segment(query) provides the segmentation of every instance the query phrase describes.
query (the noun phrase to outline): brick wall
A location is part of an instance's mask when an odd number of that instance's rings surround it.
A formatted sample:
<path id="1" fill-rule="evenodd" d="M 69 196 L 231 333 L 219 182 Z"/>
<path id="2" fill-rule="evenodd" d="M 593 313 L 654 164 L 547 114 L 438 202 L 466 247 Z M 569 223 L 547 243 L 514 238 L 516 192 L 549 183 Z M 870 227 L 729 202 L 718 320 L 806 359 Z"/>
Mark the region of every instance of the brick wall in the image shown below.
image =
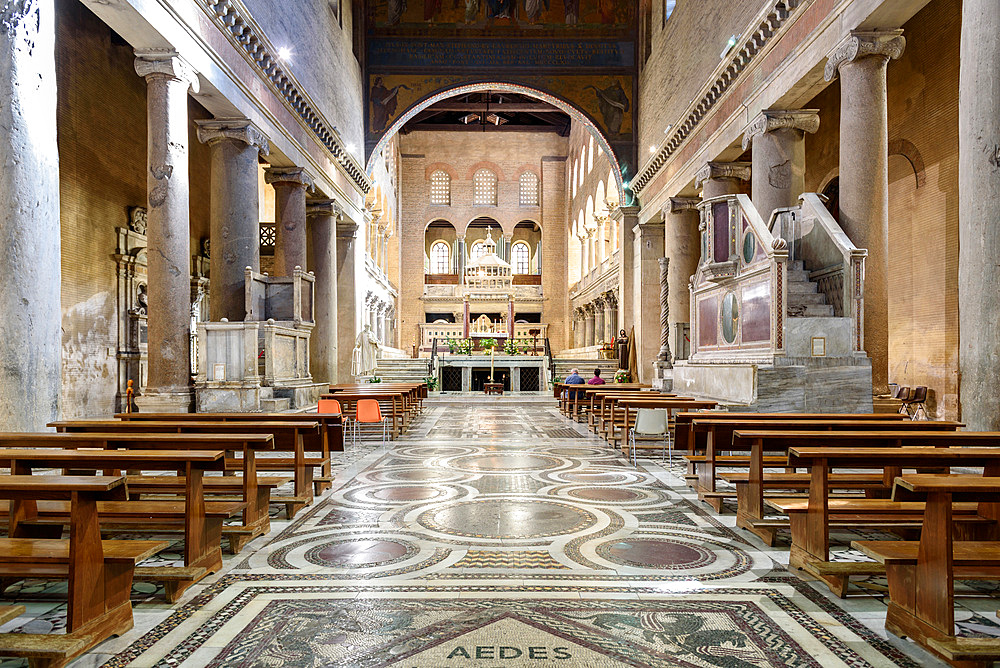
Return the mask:
<path id="1" fill-rule="evenodd" d="M 60 167 L 63 341 L 63 417 L 107 416 L 113 412 L 117 383 L 117 286 L 115 254 L 117 227 L 127 227 L 129 206 L 146 206 L 146 83 L 134 72 L 134 50 L 76 0 L 58 0 L 57 35 L 58 134 Z M 191 144 L 191 190 L 192 250 L 208 233 L 209 164 L 207 148 L 197 143 L 192 123 Z M 193 118 L 208 117 L 207 112 L 192 100 L 189 106 Z"/>

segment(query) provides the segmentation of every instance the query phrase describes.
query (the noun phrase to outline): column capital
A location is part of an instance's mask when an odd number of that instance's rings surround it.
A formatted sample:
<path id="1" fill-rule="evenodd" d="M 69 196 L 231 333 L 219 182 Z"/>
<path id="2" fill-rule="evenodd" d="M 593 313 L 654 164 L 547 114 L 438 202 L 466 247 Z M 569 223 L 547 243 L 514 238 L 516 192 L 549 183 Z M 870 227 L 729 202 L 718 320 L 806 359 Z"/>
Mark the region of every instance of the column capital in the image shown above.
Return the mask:
<path id="1" fill-rule="evenodd" d="M 135 51 L 136 57 L 134 65 L 138 75 L 148 80 L 157 77 L 168 78 L 187 83 L 193 92 L 198 92 L 200 88 L 200 82 L 196 71 L 187 62 L 180 58 L 177 52 L 170 49 L 143 49 Z"/>
<path id="2" fill-rule="evenodd" d="M 640 208 L 639 206 L 617 206 L 610 213 L 611 219 L 620 222 L 624 220 L 626 216 L 630 216 L 634 217 L 638 215 Z"/>
<path id="3" fill-rule="evenodd" d="M 881 31 L 851 31 L 849 35 L 842 40 L 829 56 L 824 71 L 825 81 L 831 81 L 836 77 L 841 65 L 866 57 L 881 57 L 885 59 L 898 59 L 902 54 L 905 47 L 905 40 L 902 29 Z"/>
<path id="4" fill-rule="evenodd" d="M 662 213 L 666 215 L 690 211 L 696 211 L 698 206 L 702 200 L 698 198 L 671 197 L 668 201 L 662 208 Z"/>
<path id="5" fill-rule="evenodd" d="M 669 264 L 669 258 L 665 256 L 657 259 L 658 263 L 661 268 L 666 268 Z"/>
<path id="6" fill-rule="evenodd" d="M 338 238 L 351 239 L 356 238 L 359 225 L 350 219 L 341 217 L 336 226 L 336 233 Z"/>
<path id="7" fill-rule="evenodd" d="M 307 201 L 307 206 L 306 211 L 307 217 L 318 216 L 322 216 L 333 217 L 340 220 L 343 215 L 343 210 L 339 203 L 333 199 L 313 199 Z"/>
<path id="8" fill-rule="evenodd" d="M 311 191 L 315 189 L 312 177 L 308 174 L 304 168 L 298 167 L 273 167 L 265 169 L 265 182 L 268 184 L 287 184 L 300 185 L 307 188 Z"/>
<path id="9" fill-rule="evenodd" d="M 260 156 L 265 158 L 270 154 L 268 138 L 257 126 L 247 119 L 239 118 L 219 118 L 217 119 L 199 120 L 195 121 L 198 128 L 197 132 L 199 141 L 210 146 L 223 140 L 241 141 L 250 146 L 257 147 Z"/>
<path id="10" fill-rule="evenodd" d="M 763 110 L 755 117 L 745 129 L 742 142 L 743 150 L 749 148 L 754 138 L 779 129 L 791 129 L 806 133 L 814 134 L 818 130 L 820 122 L 818 109 L 804 109 L 802 110 Z"/>
<path id="11" fill-rule="evenodd" d="M 751 163 L 747 162 L 707 162 L 695 175 L 696 187 L 700 187 L 702 183 L 710 180 L 721 179 L 729 179 L 747 181 L 751 179 Z"/>

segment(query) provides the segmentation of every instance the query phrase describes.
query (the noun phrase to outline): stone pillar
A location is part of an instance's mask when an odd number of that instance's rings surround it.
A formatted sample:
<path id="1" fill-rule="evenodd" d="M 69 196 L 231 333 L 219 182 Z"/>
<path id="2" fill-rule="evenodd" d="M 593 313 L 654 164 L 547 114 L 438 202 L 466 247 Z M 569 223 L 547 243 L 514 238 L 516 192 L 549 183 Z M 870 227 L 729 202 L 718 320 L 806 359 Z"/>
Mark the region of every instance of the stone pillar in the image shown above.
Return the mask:
<path id="1" fill-rule="evenodd" d="M 618 224 L 620 253 L 619 262 L 619 303 L 617 320 L 619 329 L 625 329 L 628 334 L 633 324 L 638 321 L 633 311 L 633 274 L 636 268 L 637 258 L 634 258 L 634 242 L 633 231 L 638 222 L 639 206 L 616 207 L 611 213 L 611 217 Z"/>
<path id="2" fill-rule="evenodd" d="M 161 50 L 136 51 L 135 70 L 147 81 L 147 97 L 148 287 L 148 373 L 146 391 L 136 402 L 144 412 L 187 412 L 191 410 L 192 400 L 190 368 L 190 273 L 189 178 L 187 94 L 189 90 L 199 90 L 197 74 L 173 52 Z"/>
<path id="3" fill-rule="evenodd" d="M 266 157 L 269 153 L 268 141 L 261 131 L 248 120 L 239 118 L 197 121 L 199 140 L 211 146 L 211 201 L 210 205 L 211 249 L 210 320 L 217 321 L 226 318 L 233 322 L 245 320 L 245 269 L 249 267 L 256 272 L 260 272 L 260 253 L 258 173 L 258 157 Z"/>
<path id="4" fill-rule="evenodd" d="M 4 30 L 0 30 L 0 89 L 3 101 L 0 105 L 0 153 L 3 157 L 3 167 L 0 171 L 0 202 L 5 215 L 0 216 L 0 270 L 5 284 L 0 292 L 0 342 L 0 431 L 43 431 L 48 422 L 59 418 L 61 375 L 61 266 L 59 176 L 56 124 L 56 99 L 54 6 L 52 0 L 33 3 L 34 11 L 16 11 L 21 2 L 0 10 Z"/>
<path id="5" fill-rule="evenodd" d="M 595 344 L 598 344 L 605 340 L 605 312 L 603 296 L 599 296 L 593 303 L 595 316 Z"/>
<path id="6" fill-rule="evenodd" d="M 1000 5 L 994 0 L 964 0 L 962 15 L 960 88 L 959 93 L 959 231 L 958 292 L 960 323 L 959 349 L 961 418 L 971 430 L 1000 431 L 1000 414 L 997 410 L 997 380 L 1000 376 L 1000 323 L 995 315 L 1000 302 L 997 287 L 1000 283 L 1000 227 L 997 223 L 996 204 L 1000 199 L 1000 96 L 1000 44 L 996 38 L 1000 27 Z"/>
<path id="7" fill-rule="evenodd" d="M 669 330 L 674 337 L 683 325 L 689 323 L 690 315 L 690 293 L 689 286 L 690 278 L 697 270 L 701 252 L 699 227 L 700 217 L 697 207 L 701 200 L 694 198 L 671 198 L 663 209 L 665 224 L 665 237 L 664 254 L 670 261 L 668 281 L 669 289 Z M 679 354 L 680 350 L 673 350 L 673 356 Z"/>
<path id="8" fill-rule="evenodd" d="M 805 159 L 805 132 L 813 134 L 820 128 L 818 110 L 763 110 L 745 129 L 742 145 L 745 151 L 752 143 L 752 201 L 765 224 L 769 221 L 772 212 L 778 208 L 795 206 L 804 189 Z"/>
<path id="9" fill-rule="evenodd" d="M 633 294 L 633 309 L 636 315 L 634 319 L 636 354 L 640 382 L 651 382 L 651 364 L 656 359 L 660 349 L 660 271 L 659 260 L 663 257 L 664 231 L 663 223 L 649 222 L 639 225 L 635 225 L 633 230 L 634 266 L 631 276 L 631 287 Z"/>
<path id="10" fill-rule="evenodd" d="M 749 181 L 751 177 L 751 163 L 745 162 L 707 162 L 695 175 L 696 187 L 702 188 L 702 199 L 709 199 L 720 196 L 739 193 L 743 191 L 742 181 Z"/>
<path id="11" fill-rule="evenodd" d="M 296 167 L 290 168 L 273 167 L 266 170 L 265 175 L 266 182 L 274 186 L 275 194 L 276 242 L 275 246 L 274 269 L 276 276 L 291 276 L 295 267 L 306 267 L 306 191 L 312 188 L 312 180 L 304 169 Z"/>
<path id="12" fill-rule="evenodd" d="M 584 346 L 584 329 L 583 312 L 581 308 L 576 308 L 573 312 L 573 348 L 580 348 Z"/>
<path id="13" fill-rule="evenodd" d="M 344 219 L 336 225 L 337 238 L 335 248 L 336 255 L 337 333 L 337 370 L 342 379 L 348 380 L 352 371 L 352 358 L 355 341 L 358 332 L 356 319 L 360 304 L 358 299 L 356 279 L 358 244 L 357 233 L 359 226 L 349 219 Z"/>
<path id="14" fill-rule="evenodd" d="M 470 335 L 470 306 L 467 295 L 463 301 L 463 338 L 468 339 Z"/>
<path id="15" fill-rule="evenodd" d="M 511 262 L 512 234 L 503 234 L 501 238 L 501 258 L 505 261 L 509 263 Z"/>
<path id="16" fill-rule="evenodd" d="M 459 278 L 459 283 L 460 285 L 464 284 L 464 274 L 466 258 L 465 241 L 465 234 L 457 235 L 456 268 Z"/>
<path id="17" fill-rule="evenodd" d="M 607 292 L 604 297 L 604 321 L 605 325 L 604 334 L 604 340 L 612 342 L 612 344 L 617 337 L 616 323 L 615 321 L 617 313 L 616 308 L 616 300 L 612 292 Z"/>
<path id="18" fill-rule="evenodd" d="M 660 347 L 657 357 L 657 360 L 665 363 L 667 368 L 670 368 L 671 356 L 669 341 L 670 332 L 669 323 L 669 284 L 668 280 L 669 272 L 669 258 L 665 257 L 658 258 L 660 273 Z"/>
<path id="19" fill-rule="evenodd" d="M 584 347 L 589 347 L 594 345 L 595 329 L 594 330 L 595 325 L 594 308 L 592 303 L 588 303 L 584 308 L 584 324 L 585 328 L 584 343 Z"/>
<path id="20" fill-rule="evenodd" d="M 864 331 L 865 347 L 871 359 L 873 391 L 876 395 L 888 393 L 888 160 L 886 71 L 888 60 L 901 56 L 905 45 L 901 30 L 880 32 L 853 31 L 830 55 L 825 68 L 825 78 L 830 81 L 839 74 L 841 81 L 841 96 L 839 192 L 840 224 L 854 244 L 868 251 L 865 267 L 865 298 Z"/>
<path id="21" fill-rule="evenodd" d="M 337 225 L 341 211 L 339 206 L 333 199 L 310 201 L 307 207 L 307 216 L 310 220 L 312 260 L 310 268 L 315 277 L 315 304 L 314 319 L 315 325 L 310 338 L 310 373 L 317 382 L 338 383 L 338 293 L 337 270 L 338 263 L 337 242 Z"/>

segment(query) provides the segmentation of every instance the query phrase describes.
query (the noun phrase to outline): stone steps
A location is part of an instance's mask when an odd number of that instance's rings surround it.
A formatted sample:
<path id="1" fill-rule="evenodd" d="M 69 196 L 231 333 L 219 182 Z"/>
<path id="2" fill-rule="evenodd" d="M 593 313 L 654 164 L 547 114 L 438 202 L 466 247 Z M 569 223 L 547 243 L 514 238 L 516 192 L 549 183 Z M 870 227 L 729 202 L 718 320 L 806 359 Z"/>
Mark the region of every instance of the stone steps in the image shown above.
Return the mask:
<path id="1" fill-rule="evenodd" d="M 560 378 L 565 378 L 573 368 L 579 369 L 580 375 L 589 378 L 595 368 L 600 368 L 602 377 L 610 381 L 618 369 L 618 363 L 617 359 L 611 360 L 587 359 L 576 359 L 556 358 L 553 360 L 554 376 Z"/>
<path id="2" fill-rule="evenodd" d="M 401 359 L 380 359 L 374 372 L 375 376 L 381 378 L 383 382 L 417 383 L 424 382 L 429 373 L 428 369 L 429 359 L 417 359 L 403 358 Z"/>
<path id="3" fill-rule="evenodd" d="M 826 297 L 823 293 L 819 292 L 817 283 L 811 281 L 802 261 L 794 261 L 789 264 L 786 274 L 787 278 L 787 312 L 790 317 L 830 317 L 834 316 L 833 306 L 826 303 Z"/>

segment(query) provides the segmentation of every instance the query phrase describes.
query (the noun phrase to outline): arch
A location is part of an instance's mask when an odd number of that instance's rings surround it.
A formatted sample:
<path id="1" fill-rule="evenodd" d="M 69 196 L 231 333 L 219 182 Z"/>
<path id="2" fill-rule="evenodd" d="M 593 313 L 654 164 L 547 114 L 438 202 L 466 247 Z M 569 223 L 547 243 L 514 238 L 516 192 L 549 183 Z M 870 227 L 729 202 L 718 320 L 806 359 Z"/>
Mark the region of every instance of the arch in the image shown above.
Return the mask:
<path id="1" fill-rule="evenodd" d="M 430 247 L 429 268 L 428 274 L 446 274 L 451 273 L 452 254 L 450 245 L 442 239 L 432 242 Z"/>
<path id="2" fill-rule="evenodd" d="M 588 144 L 588 166 L 587 170 L 588 174 L 591 173 L 594 167 L 594 141 L 593 136 L 590 136 Z"/>
<path id="3" fill-rule="evenodd" d="M 460 180 L 459 175 L 454 166 L 448 163 L 442 162 L 434 162 L 425 166 L 425 179 L 429 180 L 432 173 L 438 171 L 443 171 L 447 173 L 452 180 Z"/>
<path id="4" fill-rule="evenodd" d="M 466 180 L 473 181 L 475 173 L 484 169 L 492 172 L 497 177 L 498 181 L 504 181 L 506 178 L 500 166 L 495 162 L 487 160 L 482 160 L 470 166 L 466 173 Z"/>
<path id="5" fill-rule="evenodd" d="M 621 197 L 620 205 L 625 206 L 623 178 L 620 166 L 606 138 L 591 117 L 565 100 L 549 93 L 526 86 L 507 82 L 485 81 L 451 87 L 431 94 L 415 103 L 395 120 L 378 141 L 373 150 L 366 166 L 366 173 L 371 176 L 379 154 L 406 123 L 423 110 L 436 103 L 455 96 L 486 91 L 499 91 L 519 94 L 533 97 L 556 107 L 584 126 L 607 155 L 612 165 L 611 169 Z"/>
<path id="6" fill-rule="evenodd" d="M 581 146 L 580 150 L 579 165 L 579 185 L 581 189 L 584 184 L 584 179 L 586 175 L 585 165 L 586 153 L 586 146 Z"/>
<path id="7" fill-rule="evenodd" d="M 918 148 L 911 142 L 905 139 L 897 139 L 889 142 L 888 151 L 888 156 L 899 155 L 906 159 L 909 163 L 913 171 L 915 179 L 915 188 L 918 189 L 924 185 L 926 178 L 923 158 Z"/>

